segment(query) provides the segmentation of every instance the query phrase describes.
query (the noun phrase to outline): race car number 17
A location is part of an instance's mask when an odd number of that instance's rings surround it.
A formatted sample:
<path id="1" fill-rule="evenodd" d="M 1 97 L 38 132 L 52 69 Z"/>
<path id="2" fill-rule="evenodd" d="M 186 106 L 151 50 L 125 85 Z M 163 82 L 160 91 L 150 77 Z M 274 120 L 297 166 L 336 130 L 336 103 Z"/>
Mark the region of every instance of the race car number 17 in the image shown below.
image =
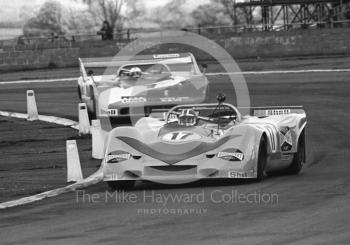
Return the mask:
<path id="1" fill-rule="evenodd" d="M 175 132 L 171 132 L 166 134 L 162 137 L 162 140 L 169 142 L 176 142 L 178 143 L 188 141 L 197 140 L 201 138 L 201 136 L 195 133 L 186 131 L 179 131 Z"/>

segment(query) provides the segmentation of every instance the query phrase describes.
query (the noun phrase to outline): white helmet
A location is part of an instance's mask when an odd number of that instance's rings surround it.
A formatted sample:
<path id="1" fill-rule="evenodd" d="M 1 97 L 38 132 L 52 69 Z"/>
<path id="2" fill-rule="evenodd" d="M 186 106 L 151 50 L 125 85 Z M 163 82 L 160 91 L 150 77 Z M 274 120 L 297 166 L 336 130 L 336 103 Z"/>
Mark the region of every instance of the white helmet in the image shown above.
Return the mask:
<path id="1" fill-rule="evenodd" d="M 180 112 L 178 124 L 182 126 L 193 126 L 197 125 L 198 121 L 198 116 L 196 112 L 192 109 L 184 109 Z"/>
<path id="2" fill-rule="evenodd" d="M 141 69 L 138 67 L 132 67 L 130 70 L 130 76 L 136 78 L 137 78 L 141 77 L 142 73 Z"/>

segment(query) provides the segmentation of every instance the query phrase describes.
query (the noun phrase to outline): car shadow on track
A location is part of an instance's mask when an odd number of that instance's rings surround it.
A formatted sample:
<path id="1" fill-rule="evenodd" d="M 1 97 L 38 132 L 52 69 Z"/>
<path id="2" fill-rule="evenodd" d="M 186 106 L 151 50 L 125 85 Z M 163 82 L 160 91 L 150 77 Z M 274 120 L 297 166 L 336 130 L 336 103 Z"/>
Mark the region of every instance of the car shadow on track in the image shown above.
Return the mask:
<path id="1" fill-rule="evenodd" d="M 135 186 L 127 191 L 132 192 L 132 191 L 149 190 L 165 190 L 188 189 L 194 188 L 213 187 L 237 186 L 254 184 L 259 183 L 254 180 L 250 179 L 205 179 L 193 182 L 184 184 L 164 184 L 156 183 L 148 181 L 136 181 Z M 87 188 L 86 190 L 89 192 L 97 192 L 114 191 L 108 187 L 107 183 L 102 182 L 98 184 Z M 272 177 L 267 177 L 267 179 L 278 177 L 274 176 Z"/>

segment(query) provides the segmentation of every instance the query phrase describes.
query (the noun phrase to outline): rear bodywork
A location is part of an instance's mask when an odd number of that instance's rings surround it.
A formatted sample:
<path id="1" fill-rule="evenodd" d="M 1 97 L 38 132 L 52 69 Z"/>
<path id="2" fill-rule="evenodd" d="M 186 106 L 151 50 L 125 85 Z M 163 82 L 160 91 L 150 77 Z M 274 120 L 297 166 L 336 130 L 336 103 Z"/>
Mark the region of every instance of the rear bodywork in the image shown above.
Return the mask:
<path id="1" fill-rule="evenodd" d="M 304 140 L 304 131 L 306 124 L 306 116 L 304 110 L 300 107 L 281 107 L 277 108 L 252 108 L 251 115 L 242 116 L 242 120 L 231 123 L 217 131 L 217 126 L 209 123 L 191 127 L 185 127 L 172 123 L 165 124 L 163 120 L 157 118 L 147 117 L 142 118 L 132 127 L 119 127 L 110 132 L 103 164 L 104 181 L 134 180 L 166 181 L 170 183 L 180 180 L 195 180 L 205 178 L 256 178 L 259 144 L 263 138 L 266 145 L 268 155 L 265 170 L 269 172 L 277 171 L 287 168 L 291 165 L 294 154 L 298 151 L 298 140 Z"/>
<path id="2" fill-rule="evenodd" d="M 81 75 L 78 80 L 78 92 L 82 102 L 86 103 L 88 108 L 89 114 L 95 117 L 127 117 L 131 115 L 149 115 L 153 109 L 166 109 L 178 104 L 201 103 L 206 100 L 208 89 L 208 80 L 200 70 L 192 53 L 183 53 L 181 54 L 168 54 L 146 55 L 135 56 L 131 58 L 119 57 L 112 59 L 101 58 L 80 60 L 80 65 Z M 124 71 L 133 67 L 140 67 L 143 72 L 142 76 L 135 79 L 125 75 Z M 106 69 L 100 74 L 92 73 L 94 69 L 102 69 Z M 153 72 L 157 67 L 161 67 L 164 70 Z"/>

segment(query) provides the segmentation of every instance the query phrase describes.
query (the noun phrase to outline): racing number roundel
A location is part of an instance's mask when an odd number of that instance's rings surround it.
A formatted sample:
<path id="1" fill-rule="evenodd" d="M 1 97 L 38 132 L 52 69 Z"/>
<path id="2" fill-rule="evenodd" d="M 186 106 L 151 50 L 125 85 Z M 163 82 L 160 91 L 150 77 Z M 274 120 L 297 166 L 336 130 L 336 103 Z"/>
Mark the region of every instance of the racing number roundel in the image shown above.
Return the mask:
<path id="1" fill-rule="evenodd" d="M 202 137 L 199 134 L 187 131 L 175 131 L 177 132 L 172 132 L 165 134 L 162 138 L 163 141 L 175 143 L 181 143 L 189 141 L 198 140 Z"/>

